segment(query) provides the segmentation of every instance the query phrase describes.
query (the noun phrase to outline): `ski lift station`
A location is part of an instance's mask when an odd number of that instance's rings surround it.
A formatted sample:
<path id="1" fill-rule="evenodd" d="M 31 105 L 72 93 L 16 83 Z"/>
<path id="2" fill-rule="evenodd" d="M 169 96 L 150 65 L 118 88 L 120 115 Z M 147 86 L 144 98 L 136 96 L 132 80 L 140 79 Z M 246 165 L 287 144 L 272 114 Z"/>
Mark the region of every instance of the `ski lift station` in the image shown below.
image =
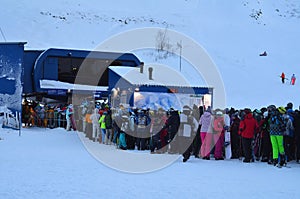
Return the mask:
<path id="1" fill-rule="evenodd" d="M 44 50 L 24 50 L 26 42 L 4 42 L 0 44 L 0 106 L 6 106 L 14 110 L 21 110 L 22 98 L 33 98 L 37 101 L 45 101 L 50 99 L 60 102 L 69 102 L 70 97 L 75 94 L 76 95 L 85 97 L 90 96 L 95 99 L 109 99 L 112 106 L 118 106 L 120 103 L 128 106 L 132 106 L 154 108 L 162 107 L 167 108 L 171 106 L 180 109 L 181 103 L 212 106 L 213 96 L 213 88 L 197 85 L 190 85 L 185 82 L 185 77 L 170 68 L 164 67 L 157 65 L 148 65 L 139 60 L 133 53 L 127 53 L 105 52 L 69 49 L 62 49 L 52 48 Z"/>

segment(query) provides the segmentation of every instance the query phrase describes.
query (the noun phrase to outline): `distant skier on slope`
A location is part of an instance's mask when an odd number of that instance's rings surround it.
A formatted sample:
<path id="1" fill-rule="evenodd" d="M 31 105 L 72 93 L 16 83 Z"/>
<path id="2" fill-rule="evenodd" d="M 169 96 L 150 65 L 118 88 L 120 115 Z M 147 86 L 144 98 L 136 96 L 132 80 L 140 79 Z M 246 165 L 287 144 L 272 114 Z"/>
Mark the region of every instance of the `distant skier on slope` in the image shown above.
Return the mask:
<path id="1" fill-rule="evenodd" d="M 280 76 L 282 80 L 283 85 L 285 82 L 285 74 L 286 73 L 282 72 L 281 76 Z"/>
<path id="2" fill-rule="evenodd" d="M 296 80 L 295 74 L 293 74 L 291 78 L 291 85 L 294 85 Z"/>

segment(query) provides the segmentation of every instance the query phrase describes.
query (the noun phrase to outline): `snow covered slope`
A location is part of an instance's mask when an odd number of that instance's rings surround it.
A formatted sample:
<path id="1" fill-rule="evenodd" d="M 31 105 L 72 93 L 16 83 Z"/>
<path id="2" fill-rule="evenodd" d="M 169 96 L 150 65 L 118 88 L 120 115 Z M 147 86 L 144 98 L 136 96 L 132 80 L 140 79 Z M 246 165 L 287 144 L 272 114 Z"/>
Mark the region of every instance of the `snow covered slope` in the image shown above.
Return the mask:
<path id="1" fill-rule="evenodd" d="M 182 0 L 146 1 L 132 0 L 124 1 L 120 0 L 108 1 L 61 0 L 45 1 L 34 0 L 30 1 L 22 0 L 16 1 L 2 0 L 0 10 L 0 27 L 2 31 L 0 41 L 27 41 L 26 49 L 43 49 L 53 47 L 81 49 L 93 49 L 100 43 L 114 35 L 137 28 L 150 27 L 159 27 L 178 31 L 192 38 L 205 48 L 219 69 L 225 85 L 227 106 L 231 106 L 239 108 L 248 107 L 255 108 L 271 104 L 284 105 L 291 101 L 298 107 L 300 100 L 300 95 L 296 95 L 300 87 L 296 80 L 296 85 L 281 84 L 280 75 L 284 71 L 289 79 L 293 73 L 300 77 L 299 62 L 300 42 L 298 38 L 300 34 L 300 0 L 275 1 L 245 0 L 228 1 Z M 149 62 L 167 63 L 169 61 L 159 59 L 148 54 L 136 52 L 140 59 Z M 266 50 L 269 56 L 263 57 L 258 55 Z M 183 43 L 183 51 L 185 47 Z"/>
<path id="2" fill-rule="evenodd" d="M 10 199 L 52 198 L 62 199 L 69 198 L 83 199 L 90 198 L 152 198 L 229 198 L 233 199 L 244 198 L 281 198 L 298 199 L 300 195 L 297 183 L 300 175 L 299 170 L 299 164 L 290 163 L 291 168 L 279 168 L 260 162 L 245 164 L 238 160 L 210 161 L 192 158 L 184 164 L 180 156 L 173 164 L 154 172 L 139 174 L 126 173 L 108 167 L 98 161 L 89 154 L 75 132 L 67 132 L 63 129 L 49 129 L 31 128 L 22 130 L 22 134 L 20 138 L 17 132 L 6 129 L 0 132 L 0 137 L 4 139 L 0 141 L 0 157 L 1 161 L 0 168 L 2 172 L 0 176 L 0 198 Z M 111 150 L 108 154 L 113 159 L 120 156 L 127 156 L 138 151 L 127 151 L 117 150 L 112 146 L 102 145 L 98 147 L 106 148 L 105 152 Z M 119 163 L 127 167 L 143 168 L 144 164 L 136 164 L 136 160 L 132 158 L 132 161 Z M 166 158 L 177 155 L 149 154 L 142 156 L 146 159 L 158 156 Z M 138 156 L 142 154 L 134 154 Z M 97 145 L 101 144 L 91 143 Z"/>

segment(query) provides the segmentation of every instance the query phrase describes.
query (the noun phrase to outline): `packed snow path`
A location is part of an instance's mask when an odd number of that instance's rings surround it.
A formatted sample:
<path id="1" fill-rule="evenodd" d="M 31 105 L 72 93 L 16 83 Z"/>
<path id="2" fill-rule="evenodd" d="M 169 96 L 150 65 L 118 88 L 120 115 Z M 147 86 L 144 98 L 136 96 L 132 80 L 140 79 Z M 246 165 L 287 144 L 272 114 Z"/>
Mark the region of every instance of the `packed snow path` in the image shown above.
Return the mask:
<path id="1" fill-rule="evenodd" d="M 63 129 L 49 129 L 31 128 L 22 130 L 22 135 L 18 137 L 18 131 L 0 129 L 0 137 L 4 139 L 0 141 L 0 161 L 0 198 L 31 198 L 147 198 L 242 198 L 300 198 L 300 194 L 298 190 L 298 183 L 300 176 L 300 164 L 290 163 L 291 168 L 278 168 L 259 162 L 248 164 L 243 163 L 239 160 L 209 161 L 191 158 L 188 162 L 182 163 L 181 156 L 172 164 L 160 170 L 141 174 L 135 174 L 118 171 L 107 166 L 95 159 L 86 149 L 80 138 L 80 133 L 67 132 Z M 103 145 L 102 147 L 111 148 L 110 155 L 115 155 L 135 153 L 135 151 L 124 152 L 116 149 L 112 146 Z M 150 155 L 146 151 L 143 155 L 147 158 L 158 156 L 166 157 L 171 155 Z M 120 164 L 131 164 L 129 161 Z"/>

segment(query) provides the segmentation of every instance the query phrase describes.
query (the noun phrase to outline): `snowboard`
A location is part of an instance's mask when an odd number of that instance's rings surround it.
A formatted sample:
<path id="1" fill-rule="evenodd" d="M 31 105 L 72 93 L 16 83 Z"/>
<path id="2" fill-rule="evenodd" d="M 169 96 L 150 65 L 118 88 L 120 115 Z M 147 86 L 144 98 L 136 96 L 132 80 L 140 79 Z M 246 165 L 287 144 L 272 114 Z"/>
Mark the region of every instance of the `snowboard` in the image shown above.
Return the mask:
<path id="1" fill-rule="evenodd" d="M 230 132 L 226 131 L 225 132 L 225 140 L 224 144 L 225 148 L 225 158 L 227 159 L 231 159 L 232 153 L 231 149 L 231 145 Z"/>

